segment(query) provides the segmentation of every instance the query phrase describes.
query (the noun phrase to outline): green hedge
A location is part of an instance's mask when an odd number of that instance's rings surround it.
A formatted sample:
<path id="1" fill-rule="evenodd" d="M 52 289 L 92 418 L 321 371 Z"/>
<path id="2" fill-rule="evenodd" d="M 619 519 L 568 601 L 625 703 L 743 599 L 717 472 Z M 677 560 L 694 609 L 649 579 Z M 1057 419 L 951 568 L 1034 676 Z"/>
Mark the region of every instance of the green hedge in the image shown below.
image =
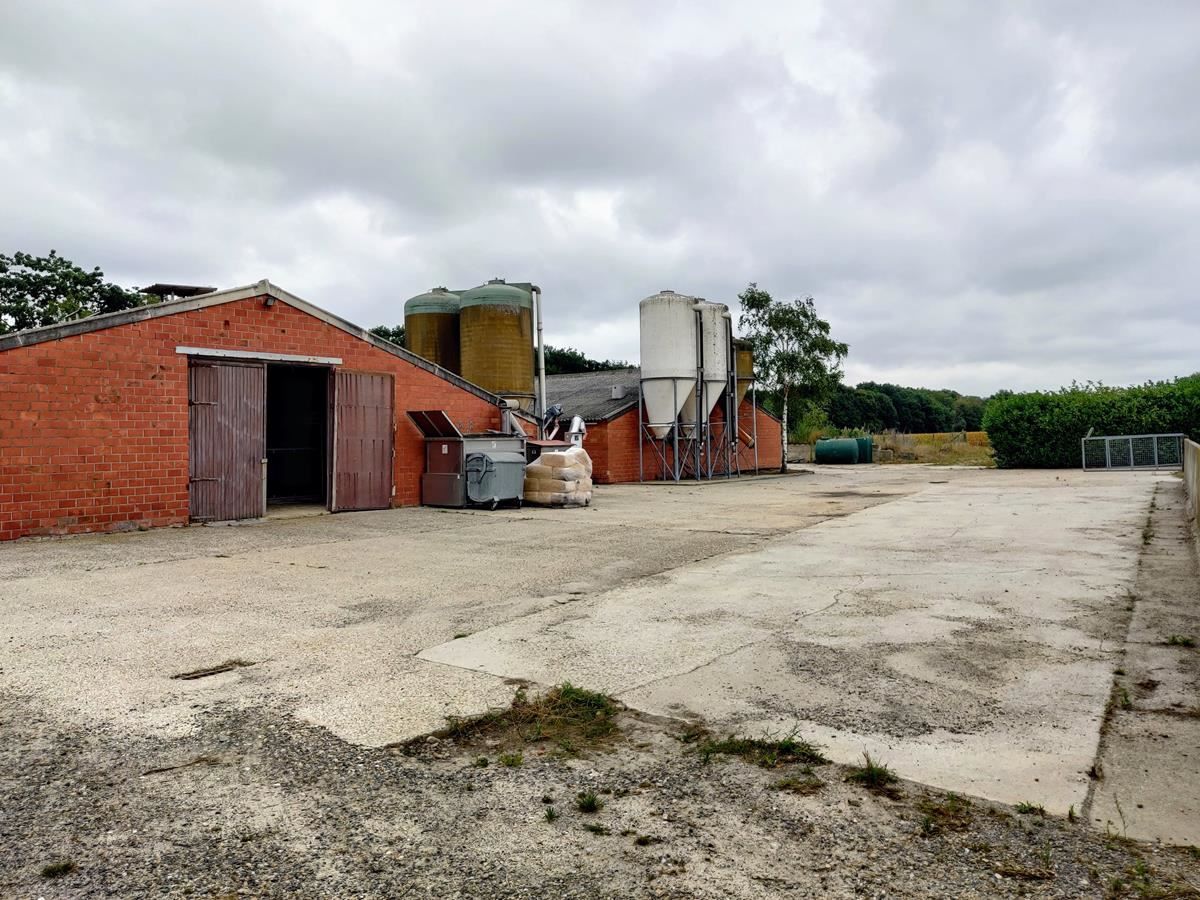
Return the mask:
<path id="1" fill-rule="evenodd" d="M 1073 468 L 1081 465 L 1081 439 L 1091 430 L 1095 436 L 1182 432 L 1194 438 L 1200 434 L 1200 374 L 1187 378 L 1126 388 L 1112 388 L 1099 385 L 1073 385 L 1055 392 L 1039 392 L 1016 394 L 1002 392 L 991 399 L 986 407 L 983 424 L 995 453 L 997 465 L 1009 468 Z"/>

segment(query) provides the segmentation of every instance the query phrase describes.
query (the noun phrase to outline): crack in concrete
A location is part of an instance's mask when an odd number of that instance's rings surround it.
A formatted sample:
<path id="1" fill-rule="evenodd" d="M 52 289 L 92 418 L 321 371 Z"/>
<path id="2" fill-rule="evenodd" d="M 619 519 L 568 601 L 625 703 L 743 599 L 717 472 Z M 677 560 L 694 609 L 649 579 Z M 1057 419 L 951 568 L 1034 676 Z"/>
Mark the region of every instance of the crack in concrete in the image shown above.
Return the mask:
<path id="1" fill-rule="evenodd" d="M 618 698 L 629 692 L 637 691 L 669 679 L 685 677 L 701 670 L 725 658 L 748 648 L 772 639 L 775 635 L 765 635 L 718 654 L 688 670 L 668 674 L 625 688 L 618 692 Z"/>

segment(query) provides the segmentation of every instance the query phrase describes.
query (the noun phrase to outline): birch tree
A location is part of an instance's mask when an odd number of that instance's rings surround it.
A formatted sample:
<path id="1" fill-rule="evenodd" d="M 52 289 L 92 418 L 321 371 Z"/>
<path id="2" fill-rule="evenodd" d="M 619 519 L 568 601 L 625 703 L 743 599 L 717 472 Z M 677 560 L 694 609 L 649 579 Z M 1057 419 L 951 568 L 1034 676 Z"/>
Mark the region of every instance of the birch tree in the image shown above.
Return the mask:
<path id="1" fill-rule="evenodd" d="M 756 374 L 759 385 L 779 397 L 782 409 L 781 452 L 781 472 L 787 471 L 789 399 L 797 395 L 812 402 L 819 402 L 841 379 L 843 361 L 848 351 L 848 344 L 833 340 L 829 323 L 817 315 L 813 298 L 776 300 L 754 282 L 738 295 L 742 310 L 738 325 L 753 346 Z"/>

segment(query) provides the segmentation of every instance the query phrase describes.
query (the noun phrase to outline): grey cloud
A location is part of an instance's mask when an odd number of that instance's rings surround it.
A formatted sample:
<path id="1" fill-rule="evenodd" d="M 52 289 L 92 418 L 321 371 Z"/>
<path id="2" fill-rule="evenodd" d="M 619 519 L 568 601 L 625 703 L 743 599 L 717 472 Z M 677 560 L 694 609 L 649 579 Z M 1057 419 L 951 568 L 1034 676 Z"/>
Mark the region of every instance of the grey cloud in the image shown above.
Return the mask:
<path id="1" fill-rule="evenodd" d="M 1051 386 L 1074 378 L 1124 382 L 1191 372 L 1200 316 L 1190 291 L 1200 275 L 1200 120 L 1191 114 L 1200 13 L 1191 3 L 837 4 L 555 4 L 534 12 L 526 4 L 346 3 L 74 4 L 15 0 L 0 11 L 0 250 L 60 251 L 130 284 L 163 279 L 229 284 L 266 276 L 363 324 L 397 321 L 404 297 L 436 283 L 464 285 L 495 275 L 537 280 L 547 291 L 549 336 L 600 357 L 636 354 L 636 300 L 665 286 L 728 301 L 751 279 L 784 297 L 812 294 L 851 348 L 847 377 L 897 380 L 986 392 L 1005 386 Z"/>

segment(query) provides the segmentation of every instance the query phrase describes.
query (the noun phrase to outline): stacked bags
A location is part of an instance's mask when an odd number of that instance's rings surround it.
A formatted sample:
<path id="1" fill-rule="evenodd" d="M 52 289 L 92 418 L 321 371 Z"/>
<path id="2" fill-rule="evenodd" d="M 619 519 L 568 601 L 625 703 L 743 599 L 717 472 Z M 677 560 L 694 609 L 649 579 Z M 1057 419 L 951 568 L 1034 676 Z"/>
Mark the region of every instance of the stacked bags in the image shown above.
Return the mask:
<path id="1" fill-rule="evenodd" d="M 559 507 L 576 506 L 589 506 L 592 495 L 592 460 L 581 447 L 573 447 L 563 452 L 546 452 L 525 468 L 524 502 L 539 505 Z"/>

